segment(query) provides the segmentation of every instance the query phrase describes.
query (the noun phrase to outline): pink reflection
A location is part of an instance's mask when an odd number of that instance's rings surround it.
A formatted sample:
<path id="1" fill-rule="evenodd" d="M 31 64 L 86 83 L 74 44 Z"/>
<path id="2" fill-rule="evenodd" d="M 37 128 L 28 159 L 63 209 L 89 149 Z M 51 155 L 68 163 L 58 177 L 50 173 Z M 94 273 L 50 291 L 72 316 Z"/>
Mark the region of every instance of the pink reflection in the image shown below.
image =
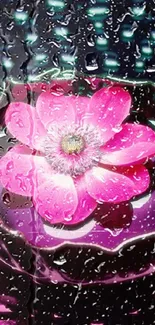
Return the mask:
<path id="1" fill-rule="evenodd" d="M 1 312 L 4 313 L 8 313 L 9 312 L 10 314 L 11 310 L 4 305 L 2 304 L 0 304 L 0 314 Z"/>
<path id="2" fill-rule="evenodd" d="M 139 311 L 140 310 L 136 310 L 129 313 L 132 315 L 138 315 Z"/>
<path id="3" fill-rule="evenodd" d="M 16 321 L 8 320 L 0 320 L 0 325 L 17 325 L 17 322 Z"/>
<path id="4" fill-rule="evenodd" d="M 56 314 L 53 314 L 53 318 L 58 319 L 62 318 L 62 317 Z"/>
<path id="5" fill-rule="evenodd" d="M 104 323 L 92 323 L 89 325 L 104 325 Z"/>
<path id="6" fill-rule="evenodd" d="M 0 302 L 7 304 L 6 303 L 12 304 L 16 304 L 17 302 L 16 298 L 12 296 L 2 295 L 0 295 Z"/>

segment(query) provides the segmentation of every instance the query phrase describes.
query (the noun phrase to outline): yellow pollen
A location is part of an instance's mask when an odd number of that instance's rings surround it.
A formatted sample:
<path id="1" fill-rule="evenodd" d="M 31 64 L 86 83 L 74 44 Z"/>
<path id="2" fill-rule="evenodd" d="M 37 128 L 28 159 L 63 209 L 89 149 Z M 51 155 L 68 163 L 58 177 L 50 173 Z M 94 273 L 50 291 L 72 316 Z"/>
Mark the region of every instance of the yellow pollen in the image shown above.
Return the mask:
<path id="1" fill-rule="evenodd" d="M 83 150 L 85 146 L 85 142 L 82 136 L 69 134 L 65 136 L 64 136 L 61 142 L 61 146 L 63 151 L 68 154 L 78 154 Z"/>

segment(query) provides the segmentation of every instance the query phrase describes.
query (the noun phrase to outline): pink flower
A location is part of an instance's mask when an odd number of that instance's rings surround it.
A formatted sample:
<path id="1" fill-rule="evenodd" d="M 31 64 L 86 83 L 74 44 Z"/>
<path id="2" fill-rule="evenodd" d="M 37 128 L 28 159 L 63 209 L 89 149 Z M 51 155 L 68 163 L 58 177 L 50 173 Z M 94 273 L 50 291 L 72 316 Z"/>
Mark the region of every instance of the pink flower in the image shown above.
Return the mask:
<path id="1" fill-rule="evenodd" d="M 147 190 L 150 181 L 149 174 L 144 165 L 148 157 L 155 155 L 155 134 L 150 127 L 137 124 L 122 123 L 129 113 L 131 104 L 131 97 L 124 89 L 117 87 L 107 87 L 96 92 L 91 98 L 71 95 L 66 97 L 61 93 L 54 93 L 44 92 L 39 96 L 35 107 L 21 102 L 11 103 L 7 109 L 5 119 L 7 127 L 11 134 L 21 142 L 9 151 L 0 161 L 0 177 L 3 187 L 14 193 L 26 196 L 32 196 L 35 207 L 39 214 L 53 224 L 56 223 L 75 224 L 87 218 L 94 210 L 100 202 L 111 202 L 116 203 L 128 200 L 135 196 L 140 194 Z"/>

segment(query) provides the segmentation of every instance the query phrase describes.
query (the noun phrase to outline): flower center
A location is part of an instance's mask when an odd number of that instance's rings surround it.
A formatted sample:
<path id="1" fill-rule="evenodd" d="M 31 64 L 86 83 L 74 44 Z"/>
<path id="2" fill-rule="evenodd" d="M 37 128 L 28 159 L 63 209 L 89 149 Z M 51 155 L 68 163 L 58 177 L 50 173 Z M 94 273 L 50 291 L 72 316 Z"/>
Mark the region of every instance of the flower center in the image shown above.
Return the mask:
<path id="1" fill-rule="evenodd" d="M 58 173 L 67 175 L 71 175 L 73 177 L 77 177 L 84 174 L 88 170 L 94 166 L 98 165 L 102 154 L 100 148 L 103 144 L 103 140 L 99 129 L 91 125 L 80 126 L 76 124 L 66 125 L 66 124 L 59 126 L 53 124 L 48 127 L 47 136 L 44 141 L 43 148 L 43 152 L 45 153 L 45 157 L 48 162 L 53 170 Z"/>
<path id="2" fill-rule="evenodd" d="M 79 135 L 70 134 L 63 136 L 61 143 L 61 147 L 64 152 L 70 155 L 71 154 L 79 154 L 85 147 L 85 142 L 83 137 Z"/>

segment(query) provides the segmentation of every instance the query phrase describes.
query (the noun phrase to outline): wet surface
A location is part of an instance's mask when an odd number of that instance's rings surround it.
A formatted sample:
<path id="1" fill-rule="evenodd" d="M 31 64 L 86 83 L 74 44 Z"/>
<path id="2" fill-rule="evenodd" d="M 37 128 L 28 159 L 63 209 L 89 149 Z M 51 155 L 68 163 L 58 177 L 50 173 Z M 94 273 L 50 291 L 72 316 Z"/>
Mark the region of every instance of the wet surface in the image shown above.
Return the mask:
<path id="1" fill-rule="evenodd" d="M 45 1 L 14 1 L 6 0 L 4 9 L 3 0 L 0 8 L 3 18 L 1 22 L 1 60 L 2 64 L 1 69 L 1 78 L 5 80 L 5 76 L 11 76 L 16 79 L 25 80 L 30 79 L 46 70 L 53 68 L 55 69 L 60 68 L 68 69 L 73 71 L 74 67 L 80 72 L 109 75 L 112 77 L 117 77 L 140 80 L 144 80 L 149 79 L 151 83 L 154 79 L 154 70 L 155 66 L 154 55 L 155 38 L 154 21 L 153 0 L 145 1 L 124 0 L 115 2 L 110 0 L 102 1 L 75 1 L 65 0 L 53 2 L 49 0 Z M 131 69 L 128 68 L 130 62 Z"/>
<path id="2" fill-rule="evenodd" d="M 154 214 L 155 210 L 154 173 L 155 164 L 154 158 L 144 162 L 150 176 L 150 185 L 144 193 L 131 199 L 117 204 L 100 202 L 90 215 L 76 224 L 70 225 L 64 223 L 52 224 L 50 220 L 37 213 L 32 196 L 16 194 L 0 185 L 0 325 L 39 325 L 43 324 L 56 325 L 111 325 L 142 324 L 153 325 L 155 321 L 154 314 L 154 279 L 155 261 L 154 257 L 155 221 Z M 131 95 L 132 101 L 130 113 L 124 122 L 141 124 L 155 130 L 155 98 L 154 94 L 155 68 L 154 50 L 155 46 L 154 9 L 154 1 L 126 1 L 97 0 L 85 1 L 57 0 L 15 1 L 8 0 L 0 2 L 0 63 L 0 157 L 2 158 L 19 143 L 18 137 L 14 137 L 8 130 L 5 119 L 9 103 L 20 102 L 34 106 L 40 94 L 49 92 L 59 97 L 69 95 L 90 97 L 97 91 L 109 85 L 116 85 L 125 89 Z M 25 114 L 25 124 L 27 119 Z"/>

